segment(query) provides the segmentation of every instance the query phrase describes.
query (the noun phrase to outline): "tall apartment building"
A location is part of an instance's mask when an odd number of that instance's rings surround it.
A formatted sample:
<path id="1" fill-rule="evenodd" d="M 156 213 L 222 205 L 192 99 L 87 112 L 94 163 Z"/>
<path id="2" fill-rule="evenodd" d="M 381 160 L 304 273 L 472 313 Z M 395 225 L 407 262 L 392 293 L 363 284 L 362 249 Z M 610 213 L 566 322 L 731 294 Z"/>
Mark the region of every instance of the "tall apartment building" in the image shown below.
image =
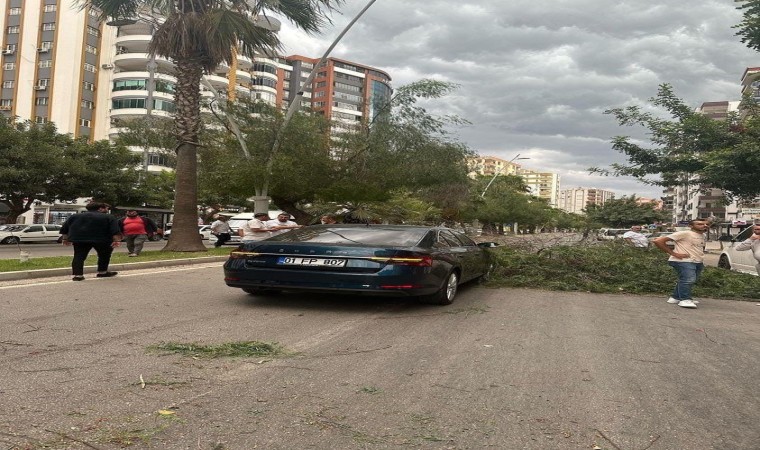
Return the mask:
<path id="1" fill-rule="evenodd" d="M 521 168 L 517 170 L 517 175 L 521 176 L 530 190 L 531 195 L 546 200 L 550 206 L 555 208 L 559 206 L 560 184 L 560 178 L 559 174 L 548 172 L 540 172 Z"/>
<path id="2" fill-rule="evenodd" d="M 170 117 L 174 111 L 174 92 L 176 81 L 173 62 L 163 57 L 151 58 L 146 52 L 153 33 L 151 22 L 138 19 L 114 26 L 100 22 L 95 11 L 77 9 L 70 0 L 0 0 L 0 17 L 2 70 L 0 74 L 0 115 L 39 123 L 54 122 L 62 133 L 88 137 L 94 140 L 113 138 L 122 129 L 124 120 L 142 117 Z M 303 106 L 310 107 L 335 120 L 336 127 L 350 128 L 363 121 L 371 121 L 392 95 L 391 77 L 379 69 L 331 57 L 322 67 L 314 68 L 319 59 L 297 56 L 259 55 L 252 59 L 238 55 L 230 65 L 221 65 L 204 77 L 206 82 L 224 98 L 248 97 L 283 107 L 288 105 L 312 70 L 319 71 L 310 86 L 304 86 Z M 54 217 L 59 220 L 82 205 L 39 205 L 40 211 L 29 213 L 29 220 L 42 221 Z M 155 171 L 164 168 L 161 153 L 148 153 L 148 170 Z M 258 25 L 278 32 L 281 23 L 273 18 L 257 21 Z M 201 88 L 203 98 L 210 100 L 215 96 L 204 84 Z M 144 148 L 133 148 L 137 152 L 143 152 Z"/>
<path id="3" fill-rule="evenodd" d="M 614 199 L 614 192 L 601 189 L 593 188 L 578 187 L 576 188 L 561 190 L 559 197 L 559 208 L 570 213 L 580 214 L 584 214 L 584 210 L 590 205 L 594 204 L 602 206 L 609 200 Z"/>
<path id="4" fill-rule="evenodd" d="M 492 176 L 496 174 L 505 175 L 517 175 L 517 172 L 521 165 L 497 157 L 489 156 L 480 156 L 468 158 L 468 164 L 470 172 L 470 176 L 481 175 Z"/>
<path id="5" fill-rule="evenodd" d="M 497 174 L 504 175 L 513 175 L 520 176 L 529 188 L 531 195 L 547 200 L 550 206 L 557 207 L 560 187 L 560 177 L 558 174 L 549 172 L 540 172 L 522 168 L 520 164 L 492 156 L 469 157 L 468 162 L 471 177 L 479 175 L 493 176 Z"/>

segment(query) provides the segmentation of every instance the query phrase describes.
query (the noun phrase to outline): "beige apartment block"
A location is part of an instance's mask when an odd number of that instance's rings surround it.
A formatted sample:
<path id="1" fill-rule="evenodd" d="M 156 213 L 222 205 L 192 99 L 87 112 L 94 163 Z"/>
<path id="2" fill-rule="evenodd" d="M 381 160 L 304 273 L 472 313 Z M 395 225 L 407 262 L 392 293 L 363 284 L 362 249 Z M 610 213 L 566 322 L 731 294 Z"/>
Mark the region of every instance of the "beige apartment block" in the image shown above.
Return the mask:
<path id="1" fill-rule="evenodd" d="M 559 198 L 559 208 L 570 213 L 580 214 L 584 214 L 587 207 L 592 204 L 601 205 L 610 200 L 615 198 L 615 194 L 611 191 L 601 189 L 584 187 L 578 187 L 576 188 L 561 190 Z"/>

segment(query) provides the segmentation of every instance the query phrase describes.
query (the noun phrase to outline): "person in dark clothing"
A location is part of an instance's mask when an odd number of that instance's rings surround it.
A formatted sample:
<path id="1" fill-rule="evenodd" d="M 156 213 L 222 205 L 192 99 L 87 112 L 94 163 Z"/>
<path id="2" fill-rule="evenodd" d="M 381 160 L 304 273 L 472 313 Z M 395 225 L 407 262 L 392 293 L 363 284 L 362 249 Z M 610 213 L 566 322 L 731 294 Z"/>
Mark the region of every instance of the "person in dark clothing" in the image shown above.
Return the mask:
<path id="1" fill-rule="evenodd" d="M 116 276 L 117 272 L 108 271 L 111 256 L 114 248 L 120 245 L 121 235 L 117 219 L 108 213 L 108 204 L 92 202 L 85 206 L 87 211 L 69 217 L 61 228 L 62 241 L 63 245 L 74 245 L 74 256 L 72 262 L 73 281 L 84 281 L 84 263 L 91 249 L 95 249 L 98 257 L 97 264 L 97 278 Z"/>

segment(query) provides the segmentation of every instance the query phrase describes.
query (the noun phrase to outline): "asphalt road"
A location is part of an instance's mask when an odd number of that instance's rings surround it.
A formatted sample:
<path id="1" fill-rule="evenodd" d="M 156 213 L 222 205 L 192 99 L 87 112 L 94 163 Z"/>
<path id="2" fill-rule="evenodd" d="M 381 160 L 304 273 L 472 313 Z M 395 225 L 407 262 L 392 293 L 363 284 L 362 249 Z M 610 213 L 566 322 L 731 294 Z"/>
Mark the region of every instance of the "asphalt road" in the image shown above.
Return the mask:
<path id="1" fill-rule="evenodd" d="M 760 369 L 760 307 L 756 303 L 704 299 L 697 310 L 682 309 L 659 298 L 466 287 L 452 306 L 421 306 L 410 300 L 293 294 L 255 298 L 223 285 L 219 264 L 154 271 L 133 271 L 111 278 L 73 282 L 67 277 L 0 286 L 0 448 L 23 449 L 52 448 L 82 449 L 141 448 L 168 449 L 595 449 L 760 449 L 760 391 L 757 386 Z M 292 353 L 288 358 L 204 359 L 147 352 L 147 346 L 164 342 L 216 344 L 252 340 L 279 343 Z"/>
<path id="2" fill-rule="evenodd" d="M 0 245 L 0 259 L 14 259 L 19 258 L 19 251 L 29 252 L 31 258 L 40 257 L 63 256 L 69 256 L 73 255 L 73 251 L 71 247 L 56 243 L 26 243 L 28 244 L 10 245 Z M 144 250 L 162 250 L 168 241 L 162 240 L 153 242 L 151 241 L 144 243 Z M 115 249 L 115 253 L 128 253 L 126 243 L 123 242 L 119 248 Z M 210 248 L 214 246 L 207 241 L 203 243 Z"/>

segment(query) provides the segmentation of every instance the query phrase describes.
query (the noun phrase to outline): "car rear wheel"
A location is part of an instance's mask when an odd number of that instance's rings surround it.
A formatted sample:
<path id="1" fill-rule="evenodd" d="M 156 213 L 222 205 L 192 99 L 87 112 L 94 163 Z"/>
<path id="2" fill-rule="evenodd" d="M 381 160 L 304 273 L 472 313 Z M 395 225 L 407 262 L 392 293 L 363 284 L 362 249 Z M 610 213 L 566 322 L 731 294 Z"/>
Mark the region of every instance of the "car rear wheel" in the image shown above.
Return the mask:
<path id="1" fill-rule="evenodd" d="M 731 265 L 727 256 L 725 255 L 721 255 L 719 259 L 718 266 L 720 268 L 726 269 L 727 270 L 731 270 Z"/>
<path id="2" fill-rule="evenodd" d="M 447 278 L 440 290 L 433 294 L 428 296 L 425 296 L 420 299 L 422 303 L 441 305 L 447 305 L 453 303 L 455 297 L 458 289 L 459 277 L 457 271 L 452 271 Z"/>
<path id="3" fill-rule="evenodd" d="M 10 245 L 11 244 L 18 244 L 20 241 L 19 237 L 11 236 L 10 237 L 6 237 L 1 243 Z"/>

